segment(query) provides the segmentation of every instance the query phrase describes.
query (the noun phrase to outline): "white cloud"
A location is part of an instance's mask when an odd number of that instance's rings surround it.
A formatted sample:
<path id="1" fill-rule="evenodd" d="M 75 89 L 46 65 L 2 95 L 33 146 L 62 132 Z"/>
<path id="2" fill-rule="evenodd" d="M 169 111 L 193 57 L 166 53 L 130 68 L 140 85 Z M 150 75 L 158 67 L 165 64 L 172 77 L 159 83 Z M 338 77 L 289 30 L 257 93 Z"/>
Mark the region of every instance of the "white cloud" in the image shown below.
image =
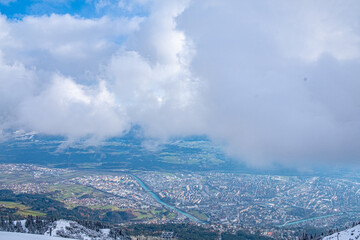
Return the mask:
<path id="1" fill-rule="evenodd" d="M 175 19 L 185 8 L 187 3 L 182 1 L 164 2 L 154 3 L 153 12 L 142 26 L 141 30 L 129 38 L 126 47 L 133 50 L 120 51 L 112 57 L 110 63 L 106 69 L 104 78 L 109 80 L 110 85 L 120 102 L 127 105 L 129 114 L 134 122 L 140 124 L 153 136 L 164 138 L 176 134 L 185 135 L 199 132 L 199 117 L 194 112 L 199 108 L 197 94 L 200 83 L 191 73 L 189 69 L 192 56 L 192 46 L 191 41 L 187 39 L 183 32 L 177 30 Z"/>
<path id="2" fill-rule="evenodd" d="M 273 161 L 292 164 L 305 164 L 338 160 L 347 161 L 355 161 L 360 157 L 359 142 L 360 116 L 359 112 L 360 100 L 357 93 L 359 88 L 359 38 L 360 34 L 358 12 L 359 4 L 354 1 L 345 6 L 338 1 L 303 1 L 295 3 L 289 3 L 285 1 L 275 1 L 257 2 L 249 1 L 235 2 L 213 1 L 205 5 L 201 2 L 194 2 L 179 19 L 181 28 L 185 30 L 186 35 L 194 40 L 197 53 L 192 65 L 193 73 L 205 80 L 208 87 L 202 94 L 207 108 L 208 132 L 213 138 L 228 141 L 229 152 L 253 164 L 267 164 Z"/>
<path id="3" fill-rule="evenodd" d="M 272 5 L 269 6 L 272 11 L 271 19 L 267 19 L 263 26 L 268 29 L 268 34 L 274 37 L 279 47 L 287 57 L 297 57 L 311 61 L 316 61 L 324 54 L 328 54 L 339 60 L 355 59 L 359 57 L 360 49 L 359 50 L 360 39 L 358 33 L 358 29 L 356 26 L 357 16 L 350 13 L 356 9 L 358 4 L 353 1 L 348 4 L 342 4 L 337 1 L 328 1 L 330 2 L 319 1 L 315 2 L 311 1 L 303 1 L 292 4 L 280 0 L 280 4 Z"/>
<path id="4" fill-rule="evenodd" d="M 12 114 L 16 119 L 12 121 L 13 125 L 46 134 L 58 134 L 72 138 L 90 137 L 100 139 L 120 135 L 129 128 L 130 124 L 142 124 L 148 133 L 155 137 L 166 138 L 173 134 L 191 134 L 195 128 L 190 124 L 183 125 L 184 121 L 193 118 L 183 113 L 194 107 L 191 102 L 195 102 L 197 83 L 192 77 L 188 69 L 191 56 L 191 47 L 184 34 L 176 29 L 175 18 L 185 9 L 186 3 L 178 2 L 166 3 L 166 7 L 159 2 L 153 5 L 154 11 L 147 19 L 137 17 L 116 19 L 105 17 L 98 19 L 86 19 L 65 15 L 54 15 L 37 17 L 29 16 L 17 21 L 12 21 L 2 17 L 0 23 L 4 33 L 0 45 L 6 60 L 6 66 L 11 66 L 15 62 L 20 61 L 22 70 L 39 81 L 35 84 L 25 78 L 22 82 L 14 82 L 7 75 L 1 79 L 7 84 L 12 84 L 22 97 L 15 99 Z M 2 111 L 3 116 L 8 116 L 6 112 Z M 29 88 L 24 85 L 28 80 Z"/>
<path id="5" fill-rule="evenodd" d="M 25 127 L 46 134 L 59 134 L 71 137 L 77 137 L 96 136 L 100 138 L 122 134 L 122 131 L 128 129 L 126 115 L 114 102 L 109 103 L 109 99 L 114 97 L 106 88 L 102 80 L 97 79 L 100 67 L 106 64 L 111 56 L 120 46 L 121 41 L 125 41 L 126 36 L 139 29 L 142 18 L 134 17 L 130 19 L 123 18 L 115 19 L 104 17 L 97 19 L 86 19 L 65 15 L 54 15 L 37 17 L 29 16 L 25 17 L 21 20 L 10 20 L 0 15 L 0 85 L 0 129 Z M 58 77 L 65 75 L 72 77 Z M 54 81 L 53 76 L 57 76 Z"/>
<path id="6" fill-rule="evenodd" d="M 83 137 L 95 137 L 101 139 L 122 134 L 129 127 L 126 114 L 123 110 L 121 106 L 116 103 L 113 95 L 107 90 L 104 82 L 100 82 L 99 86 L 87 87 L 75 83 L 72 79 L 57 75 L 55 75 L 50 85 L 42 91 L 39 95 L 31 97 L 22 102 L 19 109 L 19 119 L 24 126 L 37 132 L 49 134 L 67 136 L 72 139 Z"/>
<path id="7" fill-rule="evenodd" d="M 31 16 L 26 16 L 22 20 L 16 21 L 7 20 L 2 16 L 0 26 L 5 29 L 3 39 L 0 43 L 0 47 L 6 57 L 8 62 L 20 61 L 29 66 L 36 66 L 39 70 L 50 71 L 59 71 L 68 75 L 72 75 L 77 77 L 87 71 L 94 73 L 98 71 L 99 65 L 105 64 L 111 54 L 116 51 L 129 34 L 139 30 L 139 25 L 144 19 L 139 17 L 111 19 L 105 16 L 98 19 L 88 19 L 80 18 L 68 15 L 54 15 L 37 17 Z"/>
<path id="8" fill-rule="evenodd" d="M 26 69 L 22 63 L 16 62 L 12 64 L 8 64 L 4 63 L 4 58 L 0 50 L 0 115 L 0 128 L 6 128 L 11 127 L 17 120 L 16 114 L 14 111 L 17 107 L 19 103 L 28 97 L 31 93 L 35 91 L 37 83 L 36 73 L 32 70 Z"/>
<path id="9" fill-rule="evenodd" d="M 0 17 L 0 49 L 2 56 L 0 63 L 0 121 L 2 130 L 8 127 L 22 127 L 44 133 L 65 135 L 71 138 L 90 137 L 94 139 L 101 139 L 122 134 L 132 124 L 141 124 L 149 136 L 164 139 L 170 136 L 205 133 L 214 139 L 227 142 L 230 153 L 252 164 L 267 164 L 273 162 L 296 164 L 344 160 L 353 162 L 360 157 L 359 70 L 359 11 L 360 4 L 356 1 L 350 1 L 345 4 L 339 1 L 303 1 L 291 4 L 286 1 L 210 1 L 140 1 L 136 3 L 149 8 L 148 17 L 86 19 L 68 15 L 30 16 L 15 21 Z M 119 1 L 120 6 L 130 11 L 133 7 L 130 2 Z"/>

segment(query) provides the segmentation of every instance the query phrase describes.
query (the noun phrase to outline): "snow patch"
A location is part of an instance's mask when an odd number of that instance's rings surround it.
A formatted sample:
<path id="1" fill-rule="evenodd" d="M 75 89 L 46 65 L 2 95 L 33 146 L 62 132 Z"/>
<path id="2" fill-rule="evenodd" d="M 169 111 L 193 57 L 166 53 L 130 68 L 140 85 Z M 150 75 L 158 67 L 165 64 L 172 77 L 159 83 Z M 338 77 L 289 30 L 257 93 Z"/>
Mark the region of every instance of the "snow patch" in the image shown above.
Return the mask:
<path id="1" fill-rule="evenodd" d="M 83 240 L 102 240 L 109 239 L 107 234 L 104 233 L 100 231 L 98 232 L 94 230 L 89 229 L 77 223 L 78 222 L 63 220 L 59 220 L 55 222 L 54 222 L 52 226 L 45 234 L 47 236 L 55 236 L 67 238 L 71 238 Z"/>
<path id="2" fill-rule="evenodd" d="M 322 239 L 325 240 L 355 240 L 359 239 L 360 240 L 360 225 L 358 225 L 354 227 L 340 232 L 338 232 L 324 238 Z"/>

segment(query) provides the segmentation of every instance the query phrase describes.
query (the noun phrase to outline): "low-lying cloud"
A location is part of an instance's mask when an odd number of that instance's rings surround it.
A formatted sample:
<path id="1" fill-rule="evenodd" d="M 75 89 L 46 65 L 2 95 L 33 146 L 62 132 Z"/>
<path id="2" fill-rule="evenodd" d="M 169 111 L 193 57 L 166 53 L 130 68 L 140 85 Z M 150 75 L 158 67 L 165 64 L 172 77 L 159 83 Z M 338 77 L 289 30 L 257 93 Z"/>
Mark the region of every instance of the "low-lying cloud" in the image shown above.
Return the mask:
<path id="1" fill-rule="evenodd" d="M 211 1 L 157 1 L 141 3 L 149 7 L 149 16 L 85 18 L 69 15 L 27 16 L 20 20 L 13 20 L 0 16 L 0 129 L 19 128 L 46 134 L 63 135 L 70 139 L 85 138 L 100 140 L 124 134 L 134 124 L 141 125 L 148 136 L 164 140 L 170 137 L 198 134 L 206 134 L 216 141 L 226 142 L 228 153 L 251 164 L 262 165 L 277 162 L 293 165 L 317 162 L 356 162 L 360 155 L 360 57 L 359 5 L 355 0 L 343 5 L 340 1 L 304 1 L 291 4 L 285 1 Z"/>

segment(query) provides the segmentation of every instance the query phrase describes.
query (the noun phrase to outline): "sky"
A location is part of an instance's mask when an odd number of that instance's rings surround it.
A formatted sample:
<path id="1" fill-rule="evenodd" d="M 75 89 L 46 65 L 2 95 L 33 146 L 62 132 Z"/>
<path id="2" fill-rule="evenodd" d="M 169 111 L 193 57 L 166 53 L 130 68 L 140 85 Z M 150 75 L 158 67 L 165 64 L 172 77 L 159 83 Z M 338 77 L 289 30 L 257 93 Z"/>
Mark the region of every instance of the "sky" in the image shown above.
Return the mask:
<path id="1" fill-rule="evenodd" d="M 115 0 L 86 0 L 82 1 L 62 0 L 0 0 L 0 139 L 7 139 L 10 130 L 19 129 L 44 134 L 65 136 L 70 142 L 86 138 L 88 143 L 97 144 L 109 138 L 122 135 L 135 125 L 141 125 L 147 137 L 163 142 L 170 138 L 197 135 L 206 135 L 215 142 L 223 145 L 228 154 L 254 166 L 265 166 L 276 164 L 298 166 L 316 164 L 358 164 L 360 154 L 360 2 L 353 0 L 342 1 L 334 0 L 301 1 L 293 2 L 278 0 L 249 1 L 213 0 L 137 0 L 133 1 Z"/>

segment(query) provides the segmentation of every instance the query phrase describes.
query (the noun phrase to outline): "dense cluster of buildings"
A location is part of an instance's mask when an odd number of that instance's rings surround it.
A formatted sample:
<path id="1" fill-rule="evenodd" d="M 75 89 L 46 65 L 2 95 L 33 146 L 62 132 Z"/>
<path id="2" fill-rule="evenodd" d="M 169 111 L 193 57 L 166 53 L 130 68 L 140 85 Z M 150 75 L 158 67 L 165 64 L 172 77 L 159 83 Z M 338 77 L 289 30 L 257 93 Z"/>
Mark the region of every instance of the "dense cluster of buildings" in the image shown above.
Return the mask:
<path id="1" fill-rule="evenodd" d="M 92 175 L 73 178 L 69 181 L 74 184 L 79 184 L 92 187 L 93 188 L 109 194 L 113 195 L 113 197 L 109 197 L 101 198 L 97 197 L 98 201 L 97 201 L 90 197 L 91 201 L 95 201 L 96 205 L 112 205 L 121 208 L 144 209 L 149 209 L 151 206 L 156 207 L 161 207 L 161 204 L 157 203 L 150 195 L 146 193 L 135 179 L 130 176 L 126 174 L 121 174 L 117 176 L 107 175 Z M 83 202 L 88 198 L 82 198 Z M 94 203 L 86 204 L 87 205 L 91 205 Z M 77 202 L 80 204 L 82 202 Z"/>
<path id="2" fill-rule="evenodd" d="M 267 175 L 256 175 L 208 172 L 188 173 L 143 172 L 139 175 L 160 197 L 185 211 L 199 211 L 207 216 L 209 222 L 223 225 L 233 229 L 244 228 L 251 229 L 255 226 L 263 231 L 264 235 L 285 234 L 292 235 L 292 229 L 299 227 L 312 227 L 324 229 L 342 225 L 357 218 L 356 213 L 359 209 L 360 185 L 356 179 L 351 179 L 316 177 L 281 176 Z"/>
<path id="3" fill-rule="evenodd" d="M 360 210 L 360 182 L 355 178 L 337 178 L 259 175 L 209 172 L 173 173 L 144 171 L 134 174 L 140 179 L 164 202 L 196 217 L 201 215 L 210 226 L 218 229 L 222 228 L 231 231 L 245 229 L 251 232 L 259 231 L 264 235 L 276 238 L 284 238 L 298 234 L 297 227 L 330 228 L 334 226 L 340 226 L 357 218 L 357 214 Z M 85 194 L 74 194 L 64 195 L 62 201 L 69 206 L 107 207 L 111 206 L 117 209 L 134 209 L 152 212 L 156 209 L 166 209 L 171 212 L 172 218 L 152 214 L 146 215 L 139 221 L 148 222 L 189 221 L 184 216 L 160 203 L 130 174 L 121 172 L 98 175 L 61 169 L 52 169 L 23 164 L 0 164 L 0 189 L 10 189 L 17 193 L 21 192 L 30 193 L 52 193 L 54 186 L 62 186 L 66 188 L 78 186 L 92 190 Z M 35 181 L 25 181 L 24 178 L 31 178 Z"/>

